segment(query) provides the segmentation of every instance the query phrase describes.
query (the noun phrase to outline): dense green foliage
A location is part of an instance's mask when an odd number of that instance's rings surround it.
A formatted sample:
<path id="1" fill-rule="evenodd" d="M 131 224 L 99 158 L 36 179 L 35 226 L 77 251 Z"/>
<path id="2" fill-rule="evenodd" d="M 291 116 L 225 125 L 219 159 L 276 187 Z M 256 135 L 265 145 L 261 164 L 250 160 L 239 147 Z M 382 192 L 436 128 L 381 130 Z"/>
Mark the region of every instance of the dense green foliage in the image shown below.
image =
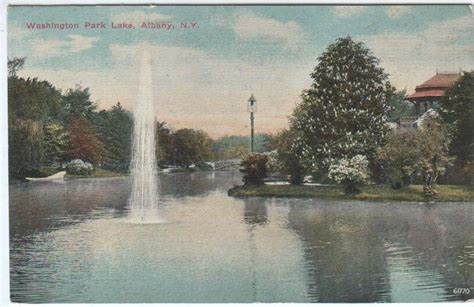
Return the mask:
<path id="1" fill-rule="evenodd" d="M 402 91 L 398 91 L 394 92 L 392 96 L 389 99 L 387 103 L 391 108 L 390 109 L 387 116 L 387 121 L 391 122 L 395 122 L 399 121 L 402 117 L 411 117 L 416 116 L 416 111 L 412 102 L 406 101 L 406 91 L 404 90 Z"/>
<path id="2" fill-rule="evenodd" d="M 131 146 L 133 123 L 133 118 L 131 113 L 123 109 L 120 103 L 118 103 L 108 111 L 102 110 L 95 117 L 95 124 L 97 128 L 99 138 L 107 152 L 107 158 L 104 167 L 111 170 L 122 171 L 126 171 L 129 166 L 131 158 Z"/>
<path id="3" fill-rule="evenodd" d="M 97 164 L 102 164 L 107 161 L 125 164 L 122 169 L 127 168 L 130 150 L 128 145 L 130 141 L 131 121 L 130 115 L 118 105 L 107 111 L 96 112 L 96 105 L 91 101 L 89 90 L 85 88 L 77 87 L 61 93 L 51 83 L 33 78 L 24 79 L 17 76 L 17 71 L 22 68 L 25 58 L 9 60 L 8 97 L 9 133 L 9 175 L 11 179 L 21 179 L 27 176 L 40 176 L 39 168 L 49 165 L 60 166 L 73 159 L 78 159 Z"/>
<path id="4" fill-rule="evenodd" d="M 381 148 L 379 149 L 378 158 L 381 163 L 388 180 L 391 186 L 396 189 L 409 186 L 411 184 L 413 177 L 416 173 L 416 166 L 417 162 L 420 158 L 420 151 L 418 147 L 420 140 L 417 131 L 413 130 L 396 133 L 392 133 L 387 136 L 386 144 Z"/>
<path id="5" fill-rule="evenodd" d="M 47 81 L 19 78 L 15 73 L 24 66 L 25 58 L 9 60 L 8 99 L 9 125 L 9 174 L 11 179 L 22 179 L 26 176 L 42 176 L 40 170 L 50 165 L 53 169 L 66 166 L 69 161 L 79 159 L 91 163 L 104 169 L 123 172 L 128 170 L 131 158 L 131 143 L 133 127 L 133 115 L 118 103 L 108 110 L 97 110 L 97 105 L 92 101 L 89 89 L 77 86 L 62 93 Z M 157 122 L 157 156 L 162 164 L 172 164 L 182 166 L 188 166 L 194 163 L 203 167 L 210 167 L 202 162 L 212 159 L 215 154 L 212 147 L 213 142 L 205 132 L 192 129 L 182 129 L 175 131 L 162 122 Z M 74 166 L 69 166 L 70 172 L 80 175 L 88 175 L 90 170 L 86 174 L 73 170 Z"/>
<path id="6" fill-rule="evenodd" d="M 465 72 L 462 76 L 451 88 L 446 91 L 445 96 L 441 99 L 440 104 L 439 113 L 444 122 L 448 124 L 448 127 L 452 136 L 452 141 L 450 147 L 450 154 L 456 157 L 455 166 L 455 170 L 464 183 L 472 183 L 474 179 L 474 100 L 474 73 L 472 72 Z"/>
<path id="7" fill-rule="evenodd" d="M 273 142 L 276 148 L 277 170 L 289 176 L 289 180 L 290 184 L 297 185 L 301 184 L 303 181 L 305 173 L 305 169 L 302 164 L 300 160 L 300 155 L 297 150 L 295 146 L 294 142 L 296 138 L 296 132 L 293 130 L 284 130 L 279 133 L 273 138 Z"/>
<path id="8" fill-rule="evenodd" d="M 393 89 L 387 80 L 387 76 L 382 69 L 378 66 L 379 62 L 363 44 L 354 42 L 351 37 L 339 39 L 327 48 L 325 52 L 318 58 L 319 62 L 311 75 L 313 82 L 311 88 L 303 92 L 302 101 L 295 110 L 290 124 L 298 133 L 297 141 L 301 151 L 304 164 L 309 169 L 321 168 L 326 170 L 329 165 L 334 159 L 349 158 L 359 154 L 368 157 L 371 161 L 375 154 L 376 149 L 381 145 L 388 130 L 385 123 L 387 114 L 390 109 L 388 102 L 392 95 Z"/>
<path id="9" fill-rule="evenodd" d="M 169 128 L 166 122 L 157 122 L 156 128 L 156 132 L 155 136 L 156 138 L 156 144 L 159 144 L 156 147 L 156 156 L 161 165 L 168 164 L 173 164 L 173 155 L 174 151 L 172 139 L 172 134 L 173 132 L 171 128 Z"/>
<path id="10" fill-rule="evenodd" d="M 53 164 L 62 161 L 69 144 L 69 133 L 64 127 L 61 123 L 55 121 L 44 124 L 44 141 L 46 161 Z"/>
<path id="11" fill-rule="evenodd" d="M 422 181 L 426 195 L 432 195 L 437 193 L 434 189 L 437 180 L 440 175 L 444 174 L 451 160 L 448 154 L 448 148 L 450 141 L 446 127 L 436 119 L 428 118 L 424 122 L 424 126 L 417 130 L 399 133 L 394 133 L 387 138 L 387 143 L 378 151 L 378 157 L 382 164 L 393 188 L 401 188 L 409 185 L 415 175 L 419 176 Z"/>
<path id="12" fill-rule="evenodd" d="M 175 164 L 187 167 L 194 163 L 199 163 L 211 159 L 212 155 L 211 148 L 211 140 L 207 134 L 204 131 L 184 128 L 186 129 L 180 129 L 173 133 L 171 141 L 172 147 L 172 156 L 171 158 Z"/>
<path id="13" fill-rule="evenodd" d="M 70 117 L 82 117 L 92 121 L 94 115 L 97 108 L 96 104 L 90 100 L 90 93 L 88 88 L 83 88 L 77 85 L 75 89 L 68 89 L 65 93 L 62 98 L 62 106 L 66 113 Z"/>
<path id="14" fill-rule="evenodd" d="M 9 172 L 12 177 L 23 177 L 29 174 L 41 165 L 45 159 L 45 146 L 43 141 L 44 137 L 43 127 L 47 121 L 56 116 L 60 113 L 61 95 L 49 82 L 32 79 L 27 79 L 19 78 L 11 71 L 8 80 L 8 111 L 9 121 L 8 125 L 9 145 Z"/>

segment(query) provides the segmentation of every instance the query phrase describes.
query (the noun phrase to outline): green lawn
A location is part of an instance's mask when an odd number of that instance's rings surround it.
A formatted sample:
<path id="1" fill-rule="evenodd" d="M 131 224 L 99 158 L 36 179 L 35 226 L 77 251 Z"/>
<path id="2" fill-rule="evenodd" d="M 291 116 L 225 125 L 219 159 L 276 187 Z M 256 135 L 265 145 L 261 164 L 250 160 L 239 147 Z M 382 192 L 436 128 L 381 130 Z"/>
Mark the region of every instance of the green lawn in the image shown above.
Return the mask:
<path id="1" fill-rule="evenodd" d="M 439 195 L 431 197 L 424 197 L 422 186 L 416 185 L 399 190 L 395 190 L 388 186 L 372 185 L 363 187 L 361 193 L 356 195 L 345 195 L 341 186 L 316 186 L 264 185 L 259 187 L 251 187 L 237 186 L 229 190 L 228 195 L 238 197 L 250 197 L 254 196 L 263 197 L 281 197 L 333 199 L 348 199 L 378 201 L 404 201 L 423 202 L 427 201 L 446 202 L 474 201 L 474 187 L 447 185 L 442 185 L 435 187 Z"/>

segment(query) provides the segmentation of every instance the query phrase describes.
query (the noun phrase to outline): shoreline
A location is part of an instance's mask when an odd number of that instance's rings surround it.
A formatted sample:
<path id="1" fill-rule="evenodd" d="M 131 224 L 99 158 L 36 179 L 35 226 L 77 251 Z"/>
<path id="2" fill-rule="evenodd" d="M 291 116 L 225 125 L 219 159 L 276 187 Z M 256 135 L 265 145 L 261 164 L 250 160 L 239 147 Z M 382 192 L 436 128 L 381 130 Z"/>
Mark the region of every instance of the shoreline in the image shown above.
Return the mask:
<path id="1" fill-rule="evenodd" d="M 64 178 L 66 180 L 82 179 L 105 178 L 113 178 L 126 177 L 130 176 L 130 172 L 118 172 L 101 169 L 97 168 L 93 175 L 78 175 L 66 174 Z M 214 170 L 192 169 L 180 169 L 176 170 L 167 172 L 162 170 L 157 173 L 160 174 L 181 174 L 185 173 L 186 174 L 202 172 L 223 172 L 228 170 Z M 9 185 L 13 185 L 18 184 L 32 182 L 25 179 L 15 179 L 9 178 Z M 52 175 L 58 171 L 57 169 L 52 169 L 42 168 L 42 170 L 46 176 Z"/>
<path id="2" fill-rule="evenodd" d="M 389 201 L 414 202 L 474 202 L 474 187 L 470 186 L 440 185 L 435 188 L 439 193 L 437 196 L 427 197 L 423 195 L 423 189 L 421 185 L 414 185 L 403 189 L 395 190 L 389 186 L 379 185 L 362 187 L 361 193 L 348 195 L 344 194 L 342 186 L 328 186 L 306 185 L 297 186 L 287 185 L 274 185 L 252 186 L 247 187 L 240 185 L 232 188 L 228 190 L 228 195 L 232 197 L 242 198 L 251 197 L 290 198 L 301 198 L 347 200 L 374 201 L 388 202 Z"/>

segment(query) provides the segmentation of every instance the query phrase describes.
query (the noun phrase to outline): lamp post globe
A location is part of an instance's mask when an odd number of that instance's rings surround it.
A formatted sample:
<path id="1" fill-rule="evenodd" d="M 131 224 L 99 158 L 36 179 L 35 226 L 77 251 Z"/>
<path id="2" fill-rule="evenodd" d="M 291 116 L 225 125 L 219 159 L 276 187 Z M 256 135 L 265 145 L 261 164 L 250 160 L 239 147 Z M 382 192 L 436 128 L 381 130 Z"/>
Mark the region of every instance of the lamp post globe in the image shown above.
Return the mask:
<path id="1" fill-rule="evenodd" d="M 253 94 L 252 94 L 248 100 L 247 109 L 248 112 L 252 113 L 256 113 L 257 111 L 257 106 L 256 102 L 257 102 Z"/>

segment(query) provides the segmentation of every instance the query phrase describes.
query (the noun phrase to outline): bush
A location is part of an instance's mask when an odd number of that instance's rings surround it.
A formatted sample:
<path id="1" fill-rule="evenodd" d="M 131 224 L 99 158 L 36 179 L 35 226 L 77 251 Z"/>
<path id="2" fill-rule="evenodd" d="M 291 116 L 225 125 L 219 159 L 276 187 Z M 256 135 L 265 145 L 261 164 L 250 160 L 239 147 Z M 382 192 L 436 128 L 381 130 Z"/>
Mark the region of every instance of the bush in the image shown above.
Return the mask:
<path id="1" fill-rule="evenodd" d="M 264 155 L 258 154 L 249 154 L 241 163 L 241 167 L 240 172 L 243 173 L 243 181 L 245 186 L 252 185 L 256 185 L 256 186 L 264 184 L 264 180 L 267 176 L 267 165 L 268 157 Z"/>
<path id="2" fill-rule="evenodd" d="M 94 170 L 94 169 L 91 163 L 85 162 L 80 159 L 75 159 L 71 161 L 65 166 L 66 173 L 73 175 L 89 176 L 93 174 Z"/>
<path id="3" fill-rule="evenodd" d="M 419 176 L 423 185 L 425 195 L 430 196 L 438 194 L 434 189 L 438 177 L 444 174 L 452 159 L 448 155 L 449 138 L 446 127 L 434 117 L 427 117 L 423 122 L 423 126 L 416 130 L 389 135 L 384 146 L 378 151 L 378 157 L 393 188 L 400 188 L 410 184 L 414 176 Z"/>
<path id="4" fill-rule="evenodd" d="M 417 130 L 413 130 L 411 131 L 393 133 L 388 136 L 385 144 L 378 152 L 378 160 L 382 166 L 384 173 L 393 189 L 398 189 L 409 186 L 412 181 L 412 177 L 416 174 L 418 161 L 422 158 L 420 150 L 420 139 Z"/>
<path id="5" fill-rule="evenodd" d="M 367 182 L 368 176 L 368 161 L 366 157 L 361 155 L 357 155 L 350 159 L 341 159 L 330 165 L 328 175 L 329 178 L 336 182 L 344 185 L 344 190 L 346 194 L 353 194 L 361 192 L 360 187 Z"/>

